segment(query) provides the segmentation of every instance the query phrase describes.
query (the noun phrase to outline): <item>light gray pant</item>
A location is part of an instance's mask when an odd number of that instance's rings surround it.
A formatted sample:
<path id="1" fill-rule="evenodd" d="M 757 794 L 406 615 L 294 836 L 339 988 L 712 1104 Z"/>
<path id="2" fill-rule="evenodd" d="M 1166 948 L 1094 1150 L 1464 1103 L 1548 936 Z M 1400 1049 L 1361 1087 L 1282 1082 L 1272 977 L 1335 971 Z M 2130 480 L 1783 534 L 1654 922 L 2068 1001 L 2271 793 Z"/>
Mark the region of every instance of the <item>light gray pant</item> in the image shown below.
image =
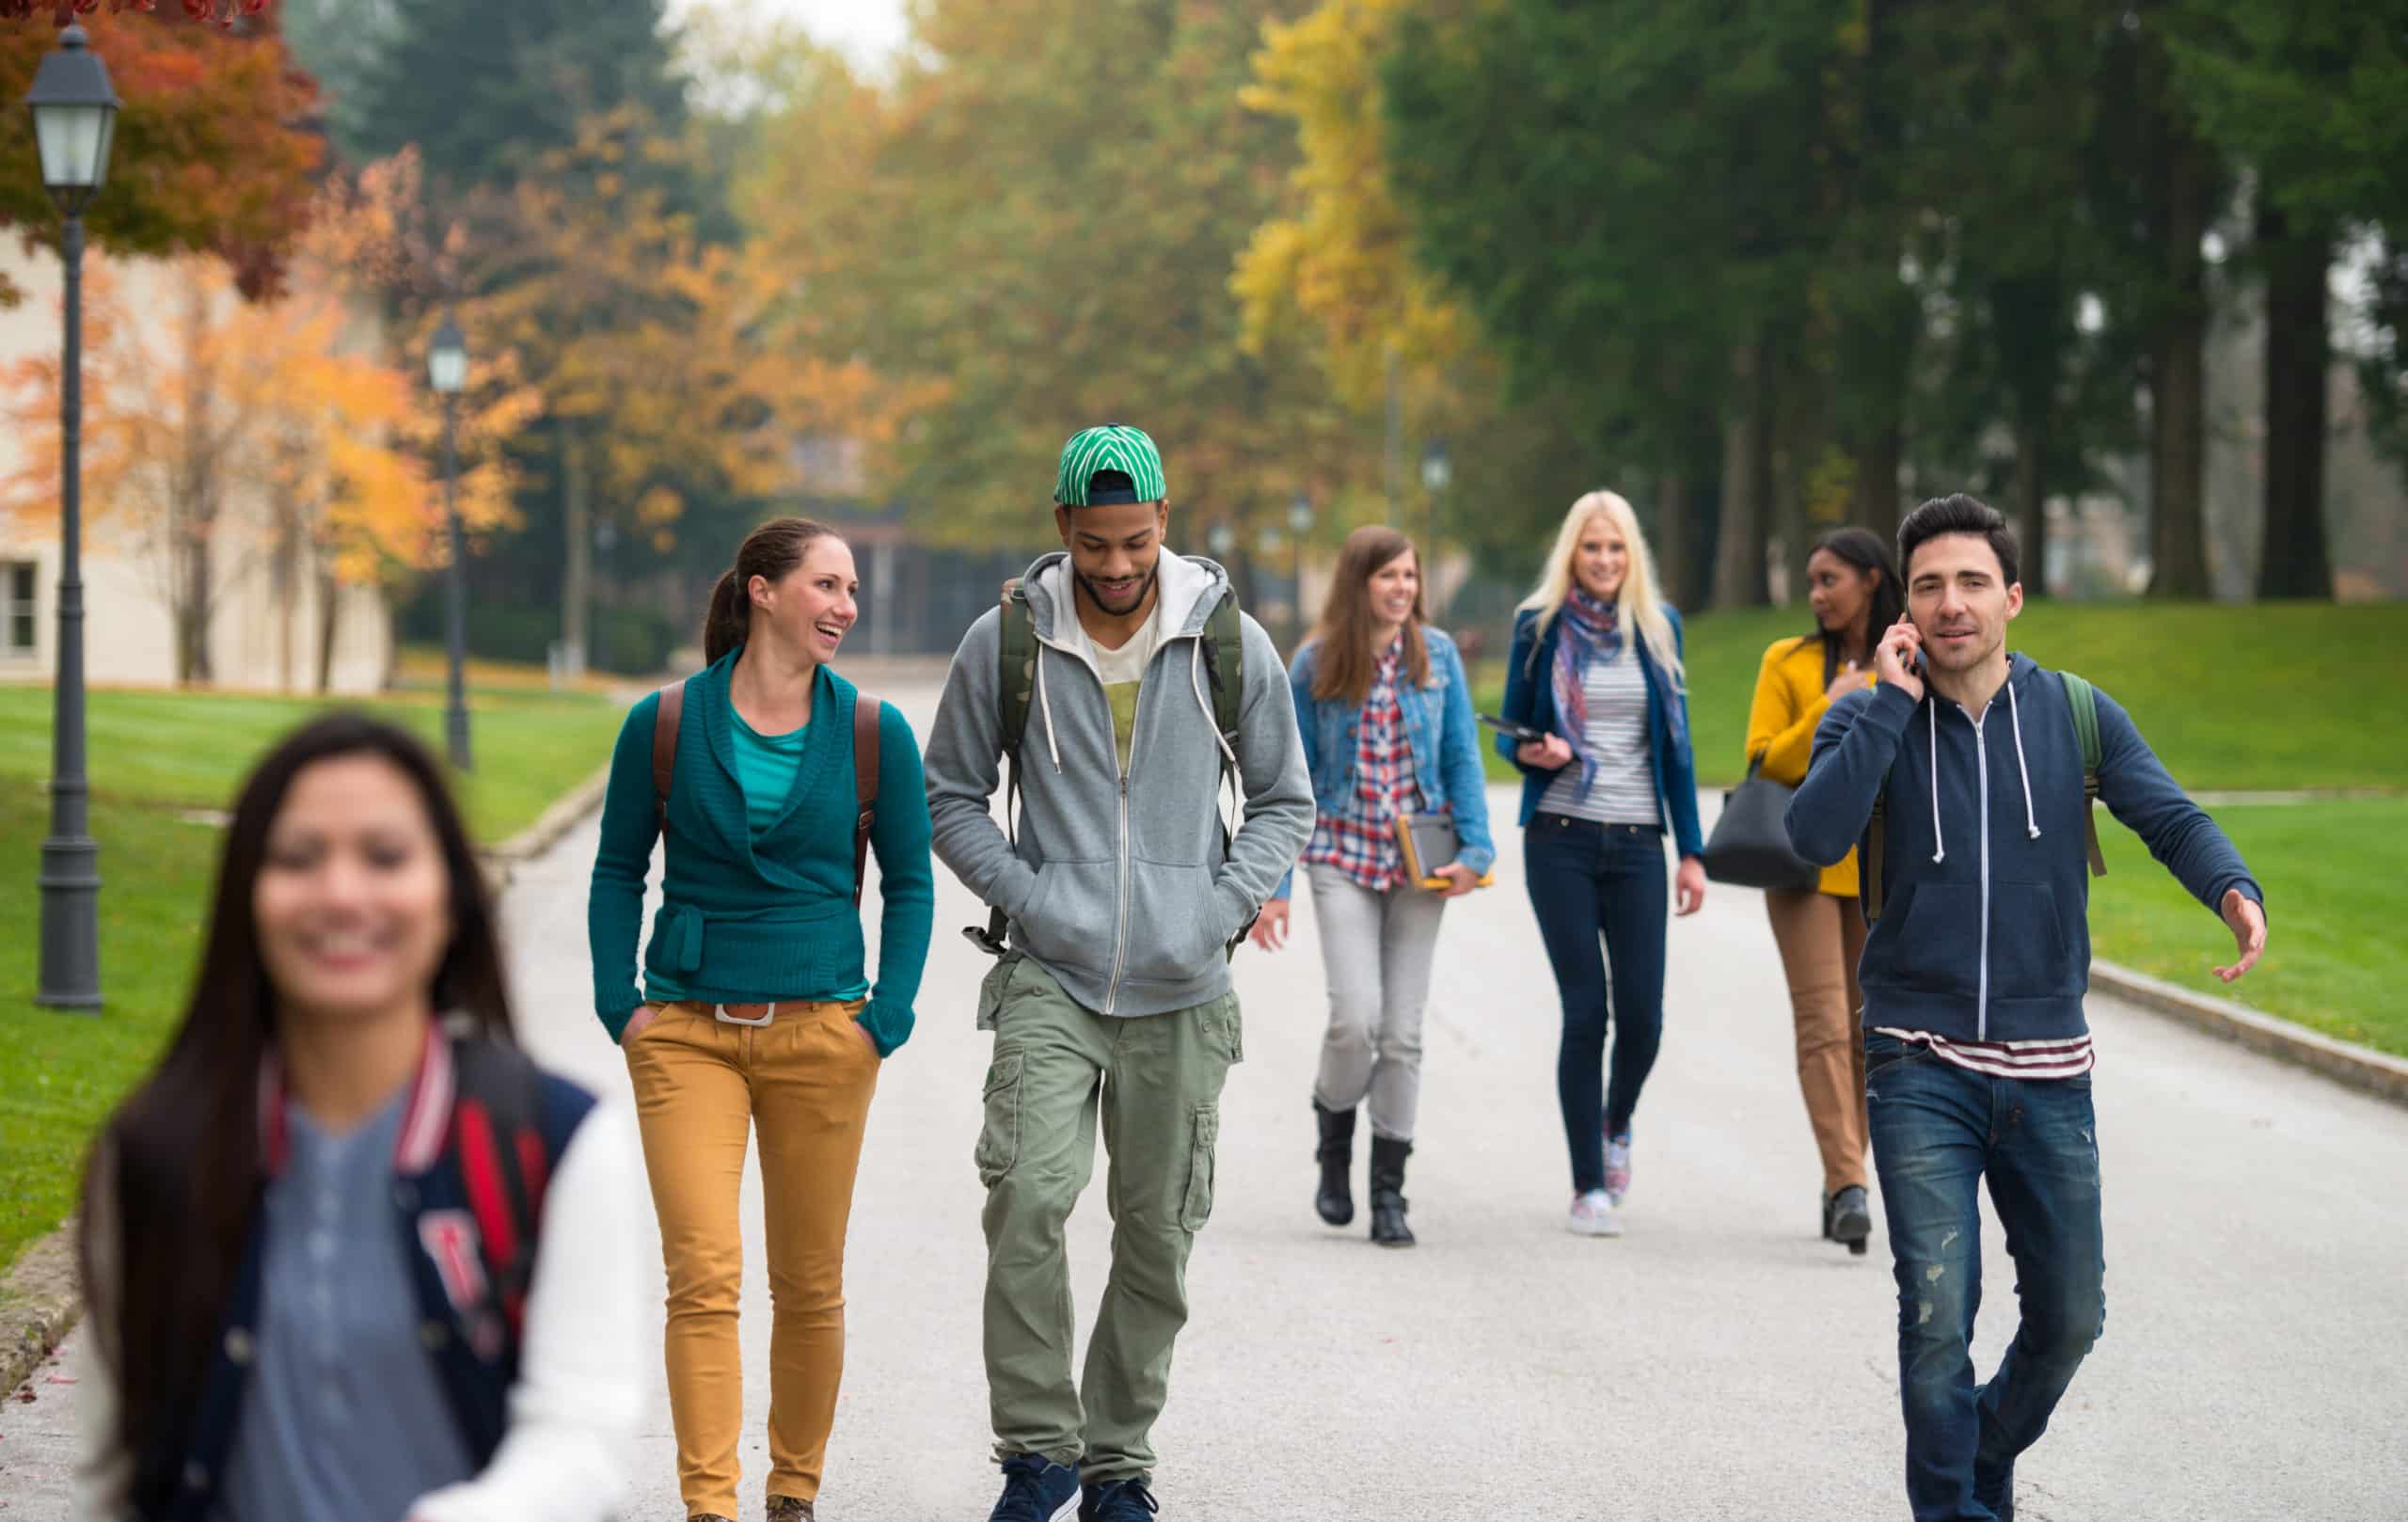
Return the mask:
<path id="1" fill-rule="evenodd" d="M 1329 999 L 1329 1016 L 1314 1097 L 1324 1109 L 1349 1112 L 1368 1098 L 1370 1126 L 1375 1136 L 1409 1142 L 1413 1136 L 1420 1084 L 1421 1035 L 1435 942 L 1446 901 L 1437 895 L 1404 884 L 1383 894 L 1365 889 L 1333 866 L 1317 864 L 1308 868 Z"/>

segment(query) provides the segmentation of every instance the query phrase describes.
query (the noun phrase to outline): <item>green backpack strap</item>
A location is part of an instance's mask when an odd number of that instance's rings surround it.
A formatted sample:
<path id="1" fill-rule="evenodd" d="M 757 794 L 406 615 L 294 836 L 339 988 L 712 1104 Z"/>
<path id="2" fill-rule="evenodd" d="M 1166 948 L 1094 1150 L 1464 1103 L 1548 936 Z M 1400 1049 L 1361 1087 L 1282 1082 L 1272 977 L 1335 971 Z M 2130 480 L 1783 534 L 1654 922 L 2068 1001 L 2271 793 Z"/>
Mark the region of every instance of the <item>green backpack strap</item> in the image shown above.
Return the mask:
<path id="1" fill-rule="evenodd" d="M 1001 753 L 1006 765 L 1005 823 L 1007 839 L 1017 848 L 1016 826 L 1019 756 L 1034 695 L 1038 646 L 1025 589 L 1020 578 L 1004 581 L 999 597 L 998 685 Z M 974 926 L 964 928 L 966 938 L 1000 959 L 1006 952 L 1007 915 L 1000 907 L 991 907 L 989 924 L 983 931 Z"/>
<path id="2" fill-rule="evenodd" d="M 1242 609 L 1234 587 L 1230 587 L 1208 615 L 1204 632 L 1204 654 L 1216 726 L 1220 732 L 1219 761 L 1223 785 L 1230 790 L 1233 805 L 1242 805 L 1237 771 L 1232 759 L 1240 739 L 1241 714 L 1244 692 Z M 1231 959 L 1254 925 L 1252 915 L 1225 946 L 1225 958 Z M 1222 819 L 1223 848 L 1226 855 L 1230 840 L 1226 816 Z"/>
<path id="3" fill-rule="evenodd" d="M 2096 824 L 2095 807 L 2099 792 L 2099 775 L 2102 751 L 2098 723 L 2095 688 L 2083 678 L 2068 672 L 2060 673 L 2083 765 L 2083 784 L 2088 857 L 2093 877 L 2104 876 L 2107 870 Z"/>

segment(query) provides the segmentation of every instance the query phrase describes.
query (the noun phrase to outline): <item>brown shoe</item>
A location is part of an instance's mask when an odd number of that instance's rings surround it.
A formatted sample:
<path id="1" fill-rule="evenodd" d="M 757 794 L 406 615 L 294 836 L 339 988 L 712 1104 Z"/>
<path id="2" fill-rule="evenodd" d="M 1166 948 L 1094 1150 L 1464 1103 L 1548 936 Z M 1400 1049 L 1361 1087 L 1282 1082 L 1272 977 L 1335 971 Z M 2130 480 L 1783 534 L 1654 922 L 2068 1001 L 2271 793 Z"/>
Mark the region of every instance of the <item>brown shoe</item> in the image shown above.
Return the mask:
<path id="1" fill-rule="evenodd" d="M 767 1522 L 816 1522 L 814 1502 L 789 1497 L 770 1496 L 767 1502 Z"/>

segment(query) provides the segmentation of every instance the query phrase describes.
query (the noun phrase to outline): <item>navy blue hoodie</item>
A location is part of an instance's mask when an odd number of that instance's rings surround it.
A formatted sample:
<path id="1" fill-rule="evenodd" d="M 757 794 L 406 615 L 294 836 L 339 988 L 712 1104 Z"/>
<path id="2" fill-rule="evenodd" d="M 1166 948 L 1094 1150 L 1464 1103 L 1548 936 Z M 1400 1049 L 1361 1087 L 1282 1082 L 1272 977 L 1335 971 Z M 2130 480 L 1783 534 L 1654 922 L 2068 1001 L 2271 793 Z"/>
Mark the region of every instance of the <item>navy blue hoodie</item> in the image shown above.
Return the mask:
<path id="1" fill-rule="evenodd" d="M 1786 824 L 1797 850 L 1809 861 L 1829 865 L 1860 844 L 1877 798 L 1885 797 L 1884 913 L 1869 933 L 1860 968 L 1864 1023 L 1933 1033 L 1955 1041 L 2062 1039 L 2087 1032 L 2083 1004 L 2091 959 L 2086 917 L 2088 882 L 2082 755 L 2062 678 L 2015 654 L 2007 682 L 1980 719 L 1932 692 L 1920 703 L 1891 683 L 1847 694 L 1830 706 L 1814 737 L 1809 773 L 1789 802 Z M 2212 910 L 2233 887 L 2262 904 L 2262 894 L 2228 838 L 2178 786 L 2116 703 L 2098 692 L 2100 801 L 2186 888 Z"/>

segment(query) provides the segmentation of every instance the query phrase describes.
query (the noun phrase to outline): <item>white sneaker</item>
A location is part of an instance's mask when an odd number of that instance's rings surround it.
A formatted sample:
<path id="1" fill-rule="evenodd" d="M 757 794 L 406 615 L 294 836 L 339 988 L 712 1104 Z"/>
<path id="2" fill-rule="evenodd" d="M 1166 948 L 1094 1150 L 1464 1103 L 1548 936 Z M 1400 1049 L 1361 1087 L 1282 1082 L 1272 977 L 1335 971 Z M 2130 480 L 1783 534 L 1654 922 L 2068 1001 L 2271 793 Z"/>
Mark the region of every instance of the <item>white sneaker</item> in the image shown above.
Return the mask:
<path id="1" fill-rule="evenodd" d="M 1632 1174 L 1630 1136 L 1626 1133 L 1618 1136 L 1608 1135 L 1606 1140 L 1605 1154 L 1605 1190 L 1614 1205 L 1620 1207 L 1630 1189 Z"/>
<path id="2" fill-rule="evenodd" d="M 1565 1222 L 1566 1229 L 1575 1234 L 1598 1237 L 1619 1236 L 1623 1231 L 1611 1201 L 1606 1191 L 1599 1189 L 1575 1197 Z"/>

